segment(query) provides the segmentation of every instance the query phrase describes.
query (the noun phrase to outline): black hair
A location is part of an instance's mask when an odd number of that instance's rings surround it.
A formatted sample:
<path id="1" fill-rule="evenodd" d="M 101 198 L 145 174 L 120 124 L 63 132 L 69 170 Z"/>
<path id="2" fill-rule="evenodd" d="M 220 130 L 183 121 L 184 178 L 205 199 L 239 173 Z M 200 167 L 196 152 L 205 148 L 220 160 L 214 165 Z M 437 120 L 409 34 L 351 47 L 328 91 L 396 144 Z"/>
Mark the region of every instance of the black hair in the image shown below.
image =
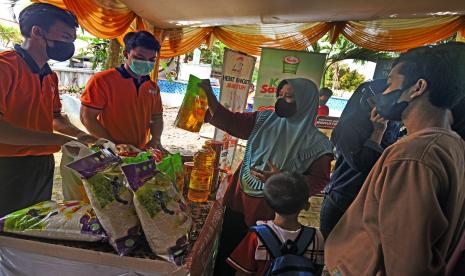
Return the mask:
<path id="1" fill-rule="evenodd" d="M 319 94 L 321 96 L 327 96 L 329 98 L 333 95 L 333 91 L 330 89 L 326 87 L 324 87 L 320 89 Z"/>
<path id="2" fill-rule="evenodd" d="M 30 37 L 31 31 L 33 26 L 37 26 L 44 30 L 44 31 L 48 31 L 51 26 L 58 20 L 62 22 L 71 27 L 77 28 L 78 24 L 76 16 L 68 10 L 62 9 L 53 5 L 45 3 L 35 3 L 28 6 L 20 12 L 19 17 L 19 23 L 21 34 L 25 37 Z"/>
<path id="3" fill-rule="evenodd" d="M 287 84 L 288 84 L 290 83 L 286 80 L 282 80 L 278 85 L 276 89 L 276 97 L 279 97 L 279 93 L 283 87 Z"/>
<path id="4" fill-rule="evenodd" d="M 429 92 L 428 96 L 431 103 L 435 106 L 441 108 L 453 108 L 463 97 L 465 93 L 463 91 L 464 87 L 465 65 L 465 57 L 458 59 L 459 51 L 465 51 L 465 43 L 452 42 L 438 45 L 421 47 L 412 49 L 400 55 L 398 59 L 394 61 L 393 67 L 400 64 L 399 73 L 405 77 L 403 87 L 406 88 L 415 84 L 420 79 L 426 80 Z"/>
<path id="5" fill-rule="evenodd" d="M 309 190 L 306 179 L 303 175 L 297 173 L 281 172 L 269 178 L 265 183 L 263 192 L 266 201 L 272 210 L 279 214 L 287 215 L 299 213 L 308 201 L 309 195 Z"/>
<path id="6" fill-rule="evenodd" d="M 125 50 L 128 52 L 137 47 L 140 47 L 158 52 L 160 51 L 160 44 L 155 38 L 152 34 L 146 31 L 141 31 L 137 32 L 130 32 L 125 35 L 123 39 L 123 40 L 125 44 Z"/>

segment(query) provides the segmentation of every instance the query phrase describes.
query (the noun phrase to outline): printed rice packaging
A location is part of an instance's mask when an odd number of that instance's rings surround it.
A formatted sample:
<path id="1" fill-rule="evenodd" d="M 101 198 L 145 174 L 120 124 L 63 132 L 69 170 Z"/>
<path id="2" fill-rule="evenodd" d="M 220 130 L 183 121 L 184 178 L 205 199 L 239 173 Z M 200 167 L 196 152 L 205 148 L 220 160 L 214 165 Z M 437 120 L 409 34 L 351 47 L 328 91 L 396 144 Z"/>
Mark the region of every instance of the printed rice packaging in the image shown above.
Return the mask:
<path id="1" fill-rule="evenodd" d="M 122 169 L 125 175 L 130 188 L 134 193 L 134 204 L 149 246 L 155 254 L 171 262 L 180 263 L 179 258 L 187 247 L 188 234 L 192 225 L 192 221 L 188 208 L 181 195 L 177 190 L 168 176 L 156 170 L 155 163 L 151 160 L 149 161 L 122 166 Z"/>
<path id="2" fill-rule="evenodd" d="M 125 179 L 120 167 L 121 159 L 114 154 L 111 150 L 103 149 L 91 155 L 67 165 L 79 173 L 84 180 L 84 187 L 91 204 L 99 220 L 107 233 L 110 243 L 119 255 L 125 255 L 132 251 L 135 247 L 140 238 L 140 224 L 133 204 L 131 191 L 125 186 Z"/>
<path id="3" fill-rule="evenodd" d="M 84 241 L 92 242 L 106 239 L 106 234 L 95 213 L 89 203 L 78 201 L 69 201 L 62 203 L 57 203 L 53 201 L 45 201 L 24 209 L 16 211 L 0 219 L 0 232 L 10 233 L 27 236 L 61 240 Z"/>

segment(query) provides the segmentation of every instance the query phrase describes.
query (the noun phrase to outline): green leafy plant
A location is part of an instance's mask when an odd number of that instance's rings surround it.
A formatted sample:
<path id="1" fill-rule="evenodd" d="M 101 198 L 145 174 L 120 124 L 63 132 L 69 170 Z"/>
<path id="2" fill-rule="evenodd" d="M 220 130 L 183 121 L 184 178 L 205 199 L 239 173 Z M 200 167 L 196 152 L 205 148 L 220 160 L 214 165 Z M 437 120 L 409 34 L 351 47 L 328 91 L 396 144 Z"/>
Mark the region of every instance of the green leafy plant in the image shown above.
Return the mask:
<path id="1" fill-rule="evenodd" d="M 85 86 L 69 85 L 70 86 L 66 86 L 60 87 L 60 92 L 64 92 L 68 94 L 82 94 L 85 88 Z"/>
<path id="2" fill-rule="evenodd" d="M 222 69 L 223 64 L 224 50 L 226 47 L 226 45 L 220 41 L 216 39 L 214 43 L 213 43 L 212 47 L 208 48 L 208 46 L 204 44 L 199 47 L 199 48 L 201 52 L 200 59 L 200 63 L 205 64 L 211 64 L 213 69 L 220 70 Z M 186 54 L 185 58 L 185 62 L 192 59 L 193 57 L 193 52 Z"/>
<path id="3" fill-rule="evenodd" d="M 2 46 L 6 48 L 11 47 L 15 44 L 19 44 L 21 43 L 23 39 L 21 34 L 18 28 L 8 26 L 0 25 L 0 41 Z"/>
<path id="4" fill-rule="evenodd" d="M 103 70 L 110 69 L 107 62 L 110 45 L 110 40 L 106 39 L 102 39 L 93 37 L 83 36 L 79 36 L 79 39 L 84 41 L 88 43 L 88 46 L 80 51 L 79 55 L 77 56 L 81 58 L 85 57 L 89 57 L 92 64 L 92 69 L 94 70 L 96 69 Z M 122 61 L 123 59 L 123 51 L 121 48 L 117 58 Z"/>
<path id="5" fill-rule="evenodd" d="M 352 59 L 355 63 L 364 64 L 370 61 L 375 62 L 379 59 L 391 59 L 396 58 L 399 54 L 392 52 L 377 51 L 363 48 L 349 41 L 343 36 L 339 36 L 334 44 L 330 44 L 330 37 L 327 35 L 312 45 L 309 50 L 320 53 L 327 53 L 327 59 L 324 74 L 321 86 L 331 87 L 335 89 L 340 89 L 348 91 L 354 91 L 356 87 L 353 90 L 354 85 L 362 83 L 365 79 L 364 76 L 359 73 L 355 70 L 352 70 L 343 64 L 339 64 L 340 61 Z"/>
<path id="6" fill-rule="evenodd" d="M 361 74 L 355 70 L 351 70 L 347 64 L 333 63 L 328 69 L 325 78 L 324 82 L 326 86 L 336 90 L 353 91 L 362 83 L 365 81 L 365 77 Z"/>
<path id="7" fill-rule="evenodd" d="M 174 62 L 175 58 L 171 58 L 168 60 L 160 60 L 159 68 L 159 72 L 164 72 L 166 80 L 170 82 L 174 82 L 175 81 L 176 73 L 175 71 L 170 70 L 170 65 Z"/>

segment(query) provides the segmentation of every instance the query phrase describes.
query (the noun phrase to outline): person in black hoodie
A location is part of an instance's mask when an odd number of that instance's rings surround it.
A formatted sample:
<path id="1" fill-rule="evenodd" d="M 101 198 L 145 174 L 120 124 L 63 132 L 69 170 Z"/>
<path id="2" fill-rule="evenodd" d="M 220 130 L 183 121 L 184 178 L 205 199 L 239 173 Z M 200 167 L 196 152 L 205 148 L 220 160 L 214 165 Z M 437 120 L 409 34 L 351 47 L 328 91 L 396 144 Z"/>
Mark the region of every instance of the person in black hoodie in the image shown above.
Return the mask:
<path id="1" fill-rule="evenodd" d="M 335 170 L 332 175 L 329 183 L 325 190 L 325 197 L 322 206 L 320 216 L 320 229 L 324 237 L 326 238 L 355 198 L 371 169 L 381 155 L 384 149 L 398 140 L 401 122 L 386 121 L 379 116 L 370 101 L 370 97 L 382 92 L 386 86 L 386 79 L 380 79 L 369 82 L 365 82 L 358 87 L 350 99 L 341 115 L 339 122 L 332 134 L 331 140 L 335 146 L 336 160 Z"/>
<path id="2" fill-rule="evenodd" d="M 465 43 L 461 42 L 448 42 L 448 43 L 435 46 L 433 47 L 438 51 L 446 51 L 448 55 L 453 55 L 456 62 L 453 66 L 456 71 L 459 72 L 458 77 L 460 79 L 451 79 L 450 81 L 455 83 L 462 88 L 462 92 L 464 96 L 452 109 L 452 114 L 453 120 L 452 129 L 456 132 L 465 140 Z"/>

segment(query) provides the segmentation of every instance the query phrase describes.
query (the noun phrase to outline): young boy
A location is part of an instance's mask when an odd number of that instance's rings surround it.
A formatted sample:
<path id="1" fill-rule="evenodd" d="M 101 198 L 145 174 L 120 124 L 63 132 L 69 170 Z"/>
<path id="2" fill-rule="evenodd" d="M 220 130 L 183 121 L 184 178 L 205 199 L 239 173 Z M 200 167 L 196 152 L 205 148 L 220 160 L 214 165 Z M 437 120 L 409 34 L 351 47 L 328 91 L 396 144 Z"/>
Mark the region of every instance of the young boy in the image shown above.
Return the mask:
<path id="1" fill-rule="evenodd" d="M 275 212 L 275 217 L 273 221 L 258 221 L 256 225 L 267 225 L 284 244 L 287 240 L 294 241 L 298 238 L 303 227 L 298 221 L 298 216 L 301 210 L 308 209 L 310 206 L 308 201 L 309 195 L 309 190 L 304 176 L 296 173 L 283 172 L 270 177 L 266 182 L 264 186 L 264 196 L 267 203 Z M 256 232 L 250 231 L 244 239 L 233 252 L 226 262 L 237 270 L 236 275 L 265 275 L 272 262 L 272 258 L 263 243 L 258 237 Z M 319 230 L 316 230 L 314 239 L 309 245 L 303 256 L 311 260 L 315 267 L 318 273 L 320 273 L 324 264 L 324 240 Z"/>

